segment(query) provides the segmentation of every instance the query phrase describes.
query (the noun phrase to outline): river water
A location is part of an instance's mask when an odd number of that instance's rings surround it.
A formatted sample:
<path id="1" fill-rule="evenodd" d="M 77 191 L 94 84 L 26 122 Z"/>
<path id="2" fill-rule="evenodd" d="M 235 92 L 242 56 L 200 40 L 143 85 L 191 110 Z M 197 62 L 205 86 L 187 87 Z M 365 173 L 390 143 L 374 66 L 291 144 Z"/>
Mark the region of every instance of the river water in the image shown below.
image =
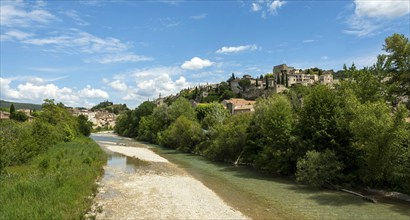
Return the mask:
<path id="1" fill-rule="evenodd" d="M 216 193 L 228 204 L 250 217 L 256 219 L 271 219 L 275 218 L 284 219 L 410 219 L 410 204 L 389 200 L 374 204 L 352 195 L 341 192 L 326 190 L 317 190 L 297 184 L 292 179 L 279 178 L 259 173 L 249 168 L 243 167 L 237 167 L 227 164 L 212 162 L 200 156 L 181 153 L 177 151 L 163 148 L 155 145 L 145 144 L 145 146 L 183 169 Z M 110 154 L 106 165 L 123 169 L 127 172 L 134 172 L 144 166 L 144 161 L 108 152 Z M 104 137 L 91 135 L 95 141 L 108 141 L 127 144 L 129 146 L 143 146 L 143 144 L 132 140 L 118 137 Z M 104 178 L 108 178 L 113 174 L 106 173 Z"/>

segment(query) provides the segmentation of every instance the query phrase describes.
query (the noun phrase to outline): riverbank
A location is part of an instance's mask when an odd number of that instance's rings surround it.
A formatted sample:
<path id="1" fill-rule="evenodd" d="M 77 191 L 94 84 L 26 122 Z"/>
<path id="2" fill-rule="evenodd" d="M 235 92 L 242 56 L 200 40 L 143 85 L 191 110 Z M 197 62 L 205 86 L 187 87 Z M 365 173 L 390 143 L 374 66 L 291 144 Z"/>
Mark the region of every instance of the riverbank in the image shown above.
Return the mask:
<path id="1" fill-rule="evenodd" d="M 99 140 L 95 140 L 106 150 L 128 156 L 125 160 L 126 164 L 137 164 L 136 168 L 131 170 L 108 163 L 105 167 L 105 175 L 101 182 L 101 186 L 95 200 L 96 219 L 132 219 L 136 218 L 159 219 L 247 219 L 245 215 L 229 206 L 211 190 L 180 168 L 171 163 L 164 158 L 156 154 L 142 145 L 132 145 L 132 142 L 128 142 L 126 147 L 116 141 Z M 113 134 L 98 134 L 99 137 L 104 136 L 109 137 Z M 113 158 L 122 156 L 112 153 L 109 156 Z"/>
<path id="2" fill-rule="evenodd" d="M 89 138 L 85 137 L 80 137 L 68 142 L 63 142 L 51 147 L 45 152 L 35 157 L 28 163 L 23 165 L 8 167 L 6 173 L 0 177 L 0 219 L 81 219 L 92 203 L 92 196 L 96 189 L 95 181 L 102 173 L 102 167 L 106 160 L 106 156 L 99 146 Z"/>

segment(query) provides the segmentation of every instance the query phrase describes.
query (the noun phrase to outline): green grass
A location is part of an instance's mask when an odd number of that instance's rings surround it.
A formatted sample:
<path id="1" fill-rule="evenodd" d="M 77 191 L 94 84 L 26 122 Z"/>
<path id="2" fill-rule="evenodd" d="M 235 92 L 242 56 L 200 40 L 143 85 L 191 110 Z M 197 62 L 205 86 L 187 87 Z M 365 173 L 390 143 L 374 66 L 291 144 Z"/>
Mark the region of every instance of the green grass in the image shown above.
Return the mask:
<path id="1" fill-rule="evenodd" d="M 96 190 L 95 180 L 102 174 L 102 167 L 106 162 L 106 155 L 95 142 L 88 138 L 78 138 L 70 142 L 57 144 L 44 153 L 35 157 L 27 164 L 7 168 L 6 173 L 0 176 L 0 219 L 81 219 L 90 206 L 92 201 L 89 196 L 93 194 Z"/>

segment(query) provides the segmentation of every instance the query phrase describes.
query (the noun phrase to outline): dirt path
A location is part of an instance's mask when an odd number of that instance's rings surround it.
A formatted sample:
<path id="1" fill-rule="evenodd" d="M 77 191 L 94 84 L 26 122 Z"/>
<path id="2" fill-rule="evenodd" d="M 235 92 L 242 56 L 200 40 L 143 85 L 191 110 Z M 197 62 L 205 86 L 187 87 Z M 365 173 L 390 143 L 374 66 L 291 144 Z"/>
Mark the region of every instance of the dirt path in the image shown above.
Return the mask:
<path id="1" fill-rule="evenodd" d="M 140 165 L 132 172 L 112 166 L 105 166 L 105 176 L 101 181 L 101 186 L 95 200 L 96 219 L 101 219 L 244 219 L 248 218 L 238 211 L 229 206 L 211 190 L 179 168 L 147 148 L 139 147 L 118 146 L 115 142 L 101 141 L 97 141 L 101 146 L 110 151 L 115 152 L 131 157 L 139 158 L 134 160 L 138 160 Z"/>

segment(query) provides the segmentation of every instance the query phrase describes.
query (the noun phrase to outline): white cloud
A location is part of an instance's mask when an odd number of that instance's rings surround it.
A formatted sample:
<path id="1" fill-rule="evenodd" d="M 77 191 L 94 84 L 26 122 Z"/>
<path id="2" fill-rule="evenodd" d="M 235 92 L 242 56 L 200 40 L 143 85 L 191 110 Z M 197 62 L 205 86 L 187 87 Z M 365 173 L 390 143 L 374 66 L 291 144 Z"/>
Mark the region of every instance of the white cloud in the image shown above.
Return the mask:
<path id="1" fill-rule="evenodd" d="M 382 17 L 391 18 L 400 17 L 409 13 L 410 13 L 410 2 L 407 0 L 395 0 L 373 1 L 355 0 L 355 6 L 356 4 L 355 12 L 358 16 L 363 17 L 363 16 L 372 17 Z"/>
<path id="2" fill-rule="evenodd" d="M 399 19 L 409 19 L 403 16 L 410 13 L 410 2 L 408 1 L 399 0 L 393 1 L 389 0 L 383 1 L 371 1 L 355 0 L 354 2 L 355 10 L 353 14 L 346 18 L 345 24 L 347 24 L 348 28 L 342 31 L 343 33 L 360 37 L 363 37 L 375 35 L 385 31 L 390 27 L 394 26 L 400 23 L 396 21 Z"/>
<path id="3" fill-rule="evenodd" d="M 126 53 L 122 54 L 110 54 L 103 57 L 94 58 L 90 58 L 83 60 L 86 62 L 94 62 L 104 64 L 117 63 L 128 62 L 132 62 L 149 61 L 153 60 L 153 58 L 144 56 L 138 55 L 131 53 Z"/>
<path id="4" fill-rule="evenodd" d="M 43 25 L 48 23 L 53 20 L 56 20 L 55 16 L 46 10 L 41 9 L 25 10 L 22 5 L 16 4 L 3 4 L 3 1 L 0 7 L 0 25 L 4 27 L 4 26 L 11 27 L 27 27 L 33 25 Z"/>
<path id="5" fill-rule="evenodd" d="M 262 9 L 261 5 L 260 5 L 257 3 L 252 3 L 252 8 L 250 9 L 254 12 L 260 11 Z"/>
<path id="6" fill-rule="evenodd" d="M 93 35 L 86 32 L 80 31 L 76 29 L 72 29 L 65 33 L 55 36 L 43 38 L 34 38 L 28 39 L 23 41 L 23 43 L 35 45 L 39 46 L 43 46 L 48 45 L 55 46 L 61 49 L 72 48 L 77 49 L 81 52 L 86 53 L 108 53 L 124 51 L 130 48 L 128 45 L 123 43 L 119 40 L 115 38 L 101 38 Z"/>
<path id="7" fill-rule="evenodd" d="M 188 61 L 185 61 L 181 66 L 181 68 L 189 70 L 193 70 L 202 69 L 206 67 L 212 66 L 214 63 L 209 60 L 205 59 L 204 60 L 198 57 L 195 57 Z"/>
<path id="8" fill-rule="evenodd" d="M 80 26 L 85 26 L 89 25 L 89 23 L 83 20 L 76 10 L 67 10 L 69 11 L 65 11 L 64 14 L 74 20 L 75 23 Z"/>
<path id="9" fill-rule="evenodd" d="M 304 42 L 302 43 L 312 43 L 318 41 L 316 40 L 311 39 L 307 39 L 302 41 Z"/>
<path id="10" fill-rule="evenodd" d="M 35 34 L 25 32 L 18 30 L 10 30 L 12 31 L 8 31 L 1 35 L 1 41 L 12 40 L 23 40 L 28 38 L 34 35 Z"/>
<path id="11" fill-rule="evenodd" d="M 107 92 L 99 89 L 95 89 L 88 86 L 78 91 L 71 88 L 65 87 L 61 88 L 47 80 L 38 77 L 26 78 L 26 81 L 18 84 L 16 86 L 12 86 L 12 81 L 20 81 L 24 79 L 24 77 L 20 77 L 19 79 L 5 78 L 0 77 L 0 81 L 1 91 L 0 95 L 1 99 L 18 101 L 21 102 L 42 103 L 44 99 L 54 99 L 58 102 L 62 102 L 69 106 L 80 106 L 91 107 L 88 99 L 106 99 L 109 97 Z"/>
<path id="12" fill-rule="evenodd" d="M 207 14 L 203 13 L 204 14 L 200 14 L 189 17 L 192 19 L 198 20 L 205 19 L 207 16 Z"/>
<path id="13" fill-rule="evenodd" d="M 286 5 L 286 1 L 276 0 L 274 0 L 274 1 L 270 3 L 268 8 L 270 13 L 275 15 L 277 14 L 277 10 L 283 6 L 285 3 Z"/>
<path id="14" fill-rule="evenodd" d="M 120 91 L 126 91 L 128 90 L 128 86 L 123 82 L 120 80 L 115 80 L 111 82 L 110 82 L 106 79 L 103 80 L 107 83 L 108 83 L 109 86 L 114 89 Z"/>
<path id="15" fill-rule="evenodd" d="M 110 87 L 115 89 L 120 92 L 123 100 L 131 101 L 138 104 L 149 99 L 158 98 L 159 94 L 166 96 L 177 93 L 181 90 L 190 86 L 191 85 L 182 74 L 184 73 L 184 70 L 179 67 L 156 67 L 145 69 L 138 69 L 114 76 L 114 81 L 110 82 L 107 79 L 106 82 Z"/>
<path id="16" fill-rule="evenodd" d="M 288 2 L 281 0 L 259 0 L 257 1 L 252 3 L 251 6 L 251 11 L 254 12 L 261 12 L 261 16 L 265 19 L 268 14 L 273 15 L 277 15 L 280 8 Z"/>
<path id="17" fill-rule="evenodd" d="M 45 47 L 50 46 L 54 48 L 53 52 L 77 54 L 83 53 L 88 54 L 100 54 L 100 56 L 85 58 L 82 61 L 90 63 L 92 62 L 104 64 L 147 61 L 153 60 L 153 58 L 141 55 L 137 55 L 129 51 L 131 47 L 130 43 L 123 43 L 118 39 L 109 37 L 105 38 L 98 37 L 86 32 L 75 29 L 71 29 L 67 31 L 53 34 L 55 35 L 41 38 L 34 38 L 26 37 L 20 42 L 27 44 Z"/>
<path id="18" fill-rule="evenodd" d="M 220 49 L 217 50 L 216 53 L 222 54 L 237 53 L 243 51 L 249 51 L 256 50 L 259 48 L 255 45 L 244 45 L 240 46 L 232 47 L 227 47 L 225 46 Z"/>
<path id="19" fill-rule="evenodd" d="M 62 72 L 66 72 L 66 70 L 58 68 L 44 67 L 33 67 L 29 69 L 40 72 L 58 73 Z"/>
<path id="20" fill-rule="evenodd" d="M 109 97 L 108 93 L 102 90 L 98 89 L 91 88 L 91 86 L 89 85 L 87 85 L 86 88 L 84 88 L 78 92 L 79 97 L 84 98 L 99 98 L 108 99 Z"/>
<path id="21" fill-rule="evenodd" d="M 322 60 L 326 60 L 330 58 L 327 56 L 322 56 L 321 58 Z"/>
<path id="22" fill-rule="evenodd" d="M 182 76 L 180 76 L 180 78 L 175 81 L 175 85 L 179 86 L 187 84 L 186 83 L 186 78 Z"/>

